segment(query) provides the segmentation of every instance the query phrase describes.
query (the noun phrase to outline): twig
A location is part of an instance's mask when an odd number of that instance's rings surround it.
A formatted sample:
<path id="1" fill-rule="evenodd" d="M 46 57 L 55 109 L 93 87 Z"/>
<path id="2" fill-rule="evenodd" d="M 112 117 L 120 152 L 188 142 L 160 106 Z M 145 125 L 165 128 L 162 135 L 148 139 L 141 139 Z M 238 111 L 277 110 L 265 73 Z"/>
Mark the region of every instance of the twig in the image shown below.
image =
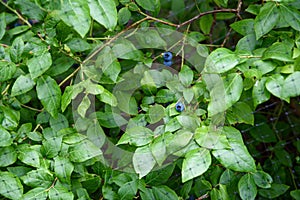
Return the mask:
<path id="1" fill-rule="evenodd" d="M 3 2 L 5 1 L 0 1 L 4 6 L 16 14 L 20 20 L 21 20 L 25 23 L 31 28 L 32 28 L 32 25 L 28 22 L 29 21 L 25 19 L 25 17 L 24 19 L 22 15 L 18 13 L 15 9 L 11 8 L 10 6 L 5 3 Z"/>
<path id="2" fill-rule="evenodd" d="M 39 109 L 33 108 L 24 104 L 21 104 L 22 107 L 32 110 L 37 112 L 41 112 L 44 111 Z"/>

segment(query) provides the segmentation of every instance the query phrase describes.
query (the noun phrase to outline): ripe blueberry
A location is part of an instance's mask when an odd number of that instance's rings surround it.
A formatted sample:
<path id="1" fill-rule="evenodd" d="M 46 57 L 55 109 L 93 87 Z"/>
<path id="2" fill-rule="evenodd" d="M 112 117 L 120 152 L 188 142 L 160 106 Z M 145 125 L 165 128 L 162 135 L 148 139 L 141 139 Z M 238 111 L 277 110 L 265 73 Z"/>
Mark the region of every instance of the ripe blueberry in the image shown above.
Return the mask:
<path id="1" fill-rule="evenodd" d="M 178 102 L 175 107 L 175 108 L 178 112 L 182 112 L 184 109 L 184 105 L 182 104 L 184 103 Z"/>
<path id="2" fill-rule="evenodd" d="M 170 67 L 171 66 L 173 62 L 171 60 L 169 61 L 164 61 L 163 65 L 164 64 L 166 66 Z"/>
<path id="3" fill-rule="evenodd" d="M 163 57 L 164 61 L 171 61 L 172 57 L 172 53 L 170 52 L 165 52 L 164 54 L 163 52 Z"/>

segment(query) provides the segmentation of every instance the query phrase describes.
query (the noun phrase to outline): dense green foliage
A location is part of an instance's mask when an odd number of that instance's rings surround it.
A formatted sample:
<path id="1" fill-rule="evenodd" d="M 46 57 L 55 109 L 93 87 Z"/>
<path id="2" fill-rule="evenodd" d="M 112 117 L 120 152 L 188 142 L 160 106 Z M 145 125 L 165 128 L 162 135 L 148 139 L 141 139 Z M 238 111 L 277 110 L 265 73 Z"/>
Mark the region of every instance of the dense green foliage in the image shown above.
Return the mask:
<path id="1" fill-rule="evenodd" d="M 59 1 L 35 0 L 2 0 L 0 6 L 0 199 L 52 199 L 108 199 L 141 200 L 209 199 L 300 199 L 300 157 L 299 126 L 300 66 L 300 2 L 296 0 L 257 1 L 253 0 L 98 0 L 63 0 Z"/>

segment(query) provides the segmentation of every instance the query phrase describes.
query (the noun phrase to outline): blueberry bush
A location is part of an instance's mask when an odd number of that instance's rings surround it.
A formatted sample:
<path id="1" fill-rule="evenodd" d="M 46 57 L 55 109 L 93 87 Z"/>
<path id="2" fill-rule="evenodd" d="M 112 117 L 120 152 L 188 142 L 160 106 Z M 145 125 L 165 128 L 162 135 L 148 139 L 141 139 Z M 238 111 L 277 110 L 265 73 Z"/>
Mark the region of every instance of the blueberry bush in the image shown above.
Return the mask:
<path id="1" fill-rule="evenodd" d="M 0 199 L 65 200 L 73 199 L 144 200 L 211 199 L 215 200 L 288 199 L 300 199 L 300 142 L 299 138 L 300 128 L 300 4 L 299 0 L 279 0 L 269 1 L 247 0 L 65 0 L 58 1 L 39 0 L 0 0 Z"/>

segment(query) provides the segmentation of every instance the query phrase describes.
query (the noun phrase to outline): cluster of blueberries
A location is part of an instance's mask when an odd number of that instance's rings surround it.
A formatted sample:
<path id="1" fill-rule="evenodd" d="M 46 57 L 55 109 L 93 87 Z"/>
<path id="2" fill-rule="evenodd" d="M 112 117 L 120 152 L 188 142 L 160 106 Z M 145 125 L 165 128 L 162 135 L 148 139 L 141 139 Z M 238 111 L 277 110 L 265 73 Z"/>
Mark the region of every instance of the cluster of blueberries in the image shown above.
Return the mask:
<path id="1" fill-rule="evenodd" d="M 166 66 L 170 67 L 171 66 L 173 62 L 172 61 L 172 57 L 173 57 L 171 52 L 165 52 L 164 54 L 163 52 L 163 56 L 164 62 L 162 63 Z"/>
<path id="2" fill-rule="evenodd" d="M 173 57 L 171 52 L 165 52 L 164 54 L 163 52 L 164 65 L 170 67 L 172 64 L 172 57 Z M 175 108 L 178 112 L 182 112 L 184 109 L 184 105 L 183 103 L 179 101 L 179 102 L 176 103 Z"/>

